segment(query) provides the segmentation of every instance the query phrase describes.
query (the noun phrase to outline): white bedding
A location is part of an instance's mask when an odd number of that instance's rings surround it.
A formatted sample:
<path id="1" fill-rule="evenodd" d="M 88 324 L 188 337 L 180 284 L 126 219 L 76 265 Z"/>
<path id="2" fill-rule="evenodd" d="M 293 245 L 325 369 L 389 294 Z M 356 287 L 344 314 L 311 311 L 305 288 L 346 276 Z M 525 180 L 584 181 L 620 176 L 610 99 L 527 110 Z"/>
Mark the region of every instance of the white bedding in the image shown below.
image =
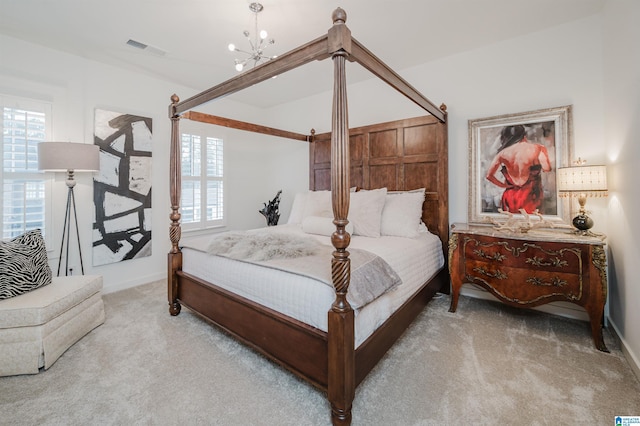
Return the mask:
<path id="1" fill-rule="evenodd" d="M 211 236 L 185 238 L 181 241 L 183 254 L 183 271 L 279 312 L 327 332 L 327 313 L 336 297 L 332 288 L 313 279 L 302 276 L 206 253 Z M 402 280 L 402 284 L 356 312 L 355 325 L 355 346 L 357 347 L 365 340 L 397 309 L 445 264 L 440 239 L 423 228 L 416 238 L 385 236 L 377 238 L 352 236 L 350 247 L 367 250 L 383 258 L 396 272 Z M 298 223 L 269 228 L 269 232 L 285 232 L 306 235 L 330 245 L 330 237 L 305 234 Z M 330 258 L 326 266 L 330 269 Z"/>

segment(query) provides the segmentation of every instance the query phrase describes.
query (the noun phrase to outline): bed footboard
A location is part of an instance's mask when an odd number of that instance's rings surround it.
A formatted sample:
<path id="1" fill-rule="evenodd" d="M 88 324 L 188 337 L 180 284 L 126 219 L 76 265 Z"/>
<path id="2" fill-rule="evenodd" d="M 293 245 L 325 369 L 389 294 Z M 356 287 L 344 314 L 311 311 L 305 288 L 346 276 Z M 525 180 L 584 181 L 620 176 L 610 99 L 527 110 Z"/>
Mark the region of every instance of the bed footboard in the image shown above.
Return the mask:
<path id="1" fill-rule="evenodd" d="M 327 390 L 328 361 L 327 350 L 327 334 L 322 331 L 230 292 L 180 270 L 176 275 L 178 284 L 177 291 L 178 306 L 182 304 L 265 356 L 323 391 Z"/>

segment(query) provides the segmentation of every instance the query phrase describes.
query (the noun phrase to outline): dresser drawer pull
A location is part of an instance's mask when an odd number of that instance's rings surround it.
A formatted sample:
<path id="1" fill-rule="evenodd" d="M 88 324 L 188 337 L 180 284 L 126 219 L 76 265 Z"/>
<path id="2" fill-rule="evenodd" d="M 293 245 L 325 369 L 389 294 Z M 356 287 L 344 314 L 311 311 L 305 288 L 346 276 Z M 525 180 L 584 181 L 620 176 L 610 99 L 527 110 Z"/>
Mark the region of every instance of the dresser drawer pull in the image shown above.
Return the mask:
<path id="1" fill-rule="evenodd" d="M 485 275 L 489 277 L 498 279 L 503 280 L 508 278 L 508 276 L 502 272 L 498 270 L 494 273 L 488 272 L 485 268 L 477 267 L 472 270 L 475 272 Z"/>
<path id="2" fill-rule="evenodd" d="M 526 263 L 530 264 L 534 266 L 544 266 L 563 267 L 567 267 L 569 262 L 562 260 L 557 257 L 553 258 L 546 262 L 544 259 L 534 256 L 534 257 L 526 259 Z"/>
<path id="3" fill-rule="evenodd" d="M 506 259 L 506 256 L 502 254 L 497 252 L 492 255 L 488 255 L 484 250 L 476 249 L 478 250 L 474 250 L 474 254 L 478 257 L 501 262 L 505 259 Z"/>
<path id="4" fill-rule="evenodd" d="M 568 282 L 557 277 L 555 277 L 550 281 L 552 282 L 546 282 L 542 279 L 537 277 L 531 277 L 525 281 L 529 283 L 537 286 L 560 287 L 564 287 L 568 285 Z"/>

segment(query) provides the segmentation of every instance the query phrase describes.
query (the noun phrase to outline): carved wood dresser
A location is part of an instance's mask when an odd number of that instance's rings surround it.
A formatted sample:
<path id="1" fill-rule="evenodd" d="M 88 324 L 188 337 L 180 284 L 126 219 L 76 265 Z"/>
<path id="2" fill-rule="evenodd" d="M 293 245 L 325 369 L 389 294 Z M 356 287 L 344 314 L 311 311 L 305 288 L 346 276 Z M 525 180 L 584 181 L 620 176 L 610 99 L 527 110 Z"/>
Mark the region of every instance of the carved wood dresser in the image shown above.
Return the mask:
<path id="1" fill-rule="evenodd" d="M 604 239 L 599 237 L 577 235 L 568 230 L 533 230 L 526 233 L 499 231 L 489 226 L 453 224 L 449 244 L 449 263 L 452 291 L 450 312 L 455 312 L 462 284 L 471 283 L 483 287 L 504 303 L 516 307 L 534 307 L 554 301 L 564 301 L 576 304 L 584 308 L 589 316 L 593 341 L 597 349 L 608 352 L 603 340 L 602 330 L 605 304 L 607 297 L 607 266 Z"/>

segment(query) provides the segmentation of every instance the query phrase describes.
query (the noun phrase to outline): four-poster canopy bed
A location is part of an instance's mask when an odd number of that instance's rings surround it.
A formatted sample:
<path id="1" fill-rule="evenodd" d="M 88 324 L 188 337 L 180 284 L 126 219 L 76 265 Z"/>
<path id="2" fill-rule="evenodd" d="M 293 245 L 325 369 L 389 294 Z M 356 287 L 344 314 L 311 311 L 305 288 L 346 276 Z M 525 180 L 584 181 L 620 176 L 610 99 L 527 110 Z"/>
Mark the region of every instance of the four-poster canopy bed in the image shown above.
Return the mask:
<path id="1" fill-rule="evenodd" d="M 351 234 L 347 232 L 351 185 L 369 189 L 387 187 L 391 192 L 426 188 L 421 217 L 428 230 L 439 238 L 437 251 L 443 257 L 448 244 L 447 169 L 447 142 L 446 107 L 438 108 L 355 40 L 346 26 L 346 13 L 338 7 L 333 13 L 333 25 L 325 35 L 184 101 L 173 95 L 169 113 L 171 121 L 170 184 L 171 210 L 170 238 L 172 246 L 168 258 L 168 301 L 171 315 L 178 315 L 182 304 L 203 316 L 251 347 L 327 393 L 333 424 L 350 424 L 352 403 L 356 387 L 406 329 L 437 291 L 448 292 L 449 278 L 445 259 L 430 276 L 421 277 L 417 289 L 404 297 L 400 306 L 356 346 L 355 311 L 347 299 L 352 271 L 350 252 Z M 325 317 L 326 331 L 270 308 L 226 289 L 183 268 L 183 251 L 180 245 L 180 192 L 181 186 L 179 121 L 183 118 L 309 142 L 310 190 L 330 190 L 335 229 L 330 238 L 334 250 L 330 262 L 333 301 Z M 332 128 L 331 133 L 304 135 L 191 111 L 194 107 L 246 88 L 309 62 L 329 58 L 334 61 L 334 78 Z M 379 124 L 348 130 L 345 64 L 347 60 L 359 63 L 428 112 L 428 116 Z"/>

